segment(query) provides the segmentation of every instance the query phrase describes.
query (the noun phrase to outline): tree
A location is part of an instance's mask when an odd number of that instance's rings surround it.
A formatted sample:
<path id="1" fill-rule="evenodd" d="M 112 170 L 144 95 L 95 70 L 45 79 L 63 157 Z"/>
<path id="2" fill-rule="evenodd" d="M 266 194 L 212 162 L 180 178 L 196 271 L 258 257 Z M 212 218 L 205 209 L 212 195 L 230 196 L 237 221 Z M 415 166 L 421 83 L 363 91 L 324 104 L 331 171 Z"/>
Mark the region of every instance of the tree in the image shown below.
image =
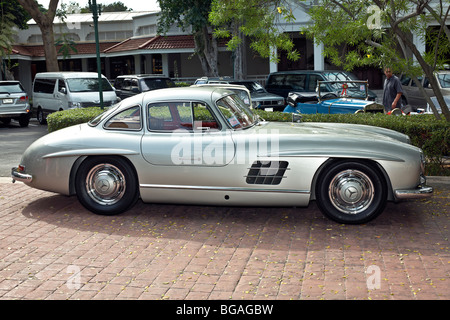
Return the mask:
<path id="1" fill-rule="evenodd" d="M 303 30 L 317 43 L 325 43 L 324 54 L 331 59 L 333 63 L 349 71 L 358 66 L 374 65 L 380 67 L 390 65 L 395 70 L 412 76 L 421 91 L 434 111 L 436 117 L 440 118 L 431 100 L 416 77 L 423 74 L 429 79 L 432 88 L 446 120 L 450 122 L 450 114 L 438 85 L 437 80 L 432 73 L 441 68 L 447 54 L 449 38 L 442 43 L 442 37 L 434 37 L 435 49 L 433 54 L 420 52 L 412 39 L 412 34 L 421 35 L 429 34 L 428 25 L 430 15 L 434 15 L 434 17 L 440 24 L 441 33 L 450 34 L 446 31 L 445 22 L 449 12 L 448 5 L 441 2 L 433 10 L 429 0 L 415 0 L 411 1 L 399 0 L 384 1 L 380 0 L 369 1 L 365 0 L 352 1 L 330 0 L 321 0 L 317 6 L 313 6 L 309 12 L 313 24 Z"/>
<path id="2" fill-rule="evenodd" d="M 59 67 L 57 57 L 57 52 L 55 44 L 54 34 L 53 29 L 53 22 L 56 12 L 59 0 L 50 0 L 48 9 L 45 13 L 41 11 L 39 5 L 36 0 L 17 0 L 22 7 L 28 12 L 37 24 L 41 31 L 43 43 L 46 62 L 47 71 L 59 71 Z"/>
<path id="3" fill-rule="evenodd" d="M 216 37 L 212 33 L 212 29 L 208 21 L 208 17 L 211 6 L 211 0 L 187 0 L 183 1 L 175 0 L 158 0 L 161 11 L 158 23 L 158 33 L 165 34 L 175 23 L 185 31 L 190 28 L 194 37 L 195 49 L 195 53 L 198 57 L 201 63 L 204 75 L 209 76 L 218 76 L 218 46 Z"/>
<path id="4" fill-rule="evenodd" d="M 280 59 L 278 55 L 280 51 L 286 51 L 288 59 L 295 60 L 300 58 L 298 51 L 294 49 L 294 45 L 288 34 L 284 32 L 279 26 L 279 21 L 291 22 L 295 20 L 289 2 L 285 0 L 213 0 L 209 20 L 215 27 L 215 36 L 230 39 L 227 44 L 228 50 L 237 51 L 236 56 L 239 56 L 246 38 L 250 38 L 250 47 L 259 54 L 262 58 L 268 58 L 272 61 L 276 62 Z M 240 74 L 241 71 L 235 69 L 235 73 Z M 241 65 L 235 64 L 236 68 Z"/>
<path id="5" fill-rule="evenodd" d="M 13 76 L 10 70 L 13 66 L 10 65 L 10 61 L 8 58 L 6 63 L 4 58 L 7 58 L 11 52 L 14 41 L 14 35 L 16 34 L 15 27 L 22 29 L 28 28 L 26 23 L 30 17 L 19 5 L 19 8 L 16 0 L 0 0 L 0 30 L 2 30 L 0 34 L 0 68 L 6 79 L 12 80 Z"/>

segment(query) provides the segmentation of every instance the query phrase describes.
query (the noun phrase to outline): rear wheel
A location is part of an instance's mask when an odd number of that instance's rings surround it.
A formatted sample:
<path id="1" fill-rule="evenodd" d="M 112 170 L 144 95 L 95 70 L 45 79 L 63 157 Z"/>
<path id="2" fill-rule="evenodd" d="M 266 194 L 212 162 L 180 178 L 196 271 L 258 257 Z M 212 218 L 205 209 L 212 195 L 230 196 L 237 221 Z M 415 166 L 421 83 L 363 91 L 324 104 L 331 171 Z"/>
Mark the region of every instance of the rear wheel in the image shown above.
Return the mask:
<path id="1" fill-rule="evenodd" d="M 342 161 L 333 164 L 325 169 L 319 178 L 316 187 L 316 198 L 318 206 L 324 215 L 340 223 L 358 224 L 367 222 L 375 218 L 384 210 L 387 200 L 387 191 L 386 184 L 382 175 L 377 169 L 363 162 L 351 161 Z"/>
<path id="2" fill-rule="evenodd" d="M 77 196 L 81 204 L 89 210 L 95 213 L 105 215 L 113 215 L 121 213 L 125 211 L 135 204 L 139 196 L 137 179 L 134 171 L 125 159 L 117 157 L 109 157 L 101 156 L 99 157 L 87 158 L 80 166 L 77 172 L 75 184 Z"/>
<path id="3" fill-rule="evenodd" d="M 45 116 L 41 107 L 40 106 L 37 110 L 37 116 L 36 114 L 38 122 L 42 125 L 45 125 L 46 124 L 46 120 Z"/>

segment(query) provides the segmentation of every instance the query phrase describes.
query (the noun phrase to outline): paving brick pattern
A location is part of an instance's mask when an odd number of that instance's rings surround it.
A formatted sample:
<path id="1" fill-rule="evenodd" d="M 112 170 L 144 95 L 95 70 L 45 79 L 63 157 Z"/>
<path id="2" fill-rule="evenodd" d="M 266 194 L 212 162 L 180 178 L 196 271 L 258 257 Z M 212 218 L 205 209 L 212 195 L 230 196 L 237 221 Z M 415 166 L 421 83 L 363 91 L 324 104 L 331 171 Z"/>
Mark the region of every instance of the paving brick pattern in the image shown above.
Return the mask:
<path id="1" fill-rule="evenodd" d="M 76 199 L 32 189 L 21 183 L 0 183 L 0 299 L 167 299 L 172 300 L 263 299 L 450 299 L 449 206 L 449 187 L 438 188 L 433 199 L 397 204 L 388 204 L 386 211 L 374 222 L 357 226 L 337 224 L 323 217 L 314 203 L 307 208 L 243 208 L 160 205 L 139 203 L 127 213 L 117 216 L 97 216 L 85 210 Z"/>

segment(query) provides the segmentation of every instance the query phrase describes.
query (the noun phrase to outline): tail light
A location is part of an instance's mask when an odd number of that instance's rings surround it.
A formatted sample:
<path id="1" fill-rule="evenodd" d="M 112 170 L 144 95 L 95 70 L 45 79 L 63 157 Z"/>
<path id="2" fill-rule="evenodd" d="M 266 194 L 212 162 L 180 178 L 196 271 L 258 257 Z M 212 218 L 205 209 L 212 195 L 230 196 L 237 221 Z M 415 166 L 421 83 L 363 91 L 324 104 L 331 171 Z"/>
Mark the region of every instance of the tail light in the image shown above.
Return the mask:
<path id="1" fill-rule="evenodd" d="M 19 100 L 22 102 L 24 102 L 28 101 L 28 96 L 21 96 Z"/>

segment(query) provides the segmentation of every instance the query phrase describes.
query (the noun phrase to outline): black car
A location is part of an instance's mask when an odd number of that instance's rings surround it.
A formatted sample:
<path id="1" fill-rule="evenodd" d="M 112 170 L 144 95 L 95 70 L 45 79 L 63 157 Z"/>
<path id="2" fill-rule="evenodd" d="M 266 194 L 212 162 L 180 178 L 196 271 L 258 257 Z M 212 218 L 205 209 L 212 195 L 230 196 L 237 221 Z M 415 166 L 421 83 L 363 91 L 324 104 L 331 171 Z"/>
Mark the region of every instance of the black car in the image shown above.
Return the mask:
<path id="1" fill-rule="evenodd" d="M 252 101 L 252 107 L 256 109 L 260 109 L 276 111 L 282 111 L 285 107 L 285 99 L 278 95 L 267 92 L 257 81 L 249 80 L 238 80 L 227 77 L 217 77 L 213 78 L 203 77 L 196 80 L 194 84 L 228 84 L 245 86 L 250 92 L 251 97 Z"/>
<path id="2" fill-rule="evenodd" d="M 175 83 L 169 78 L 162 75 L 157 75 L 144 74 L 140 75 L 125 75 L 119 76 L 115 79 L 114 86 L 117 95 L 120 99 L 124 99 L 137 94 L 148 91 L 159 89 L 175 87 Z"/>
<path id="3" fill-rule="evenodd" d="M 282 71 L 269 74 L 265 87 L 268 92 L 279 95 L 286 98 L 288 97 L 289 92 L 312 93 L 316 93 L 317 81 L 334 81 L 359 80 L 356 76 L 351 73 L 343 71 L 327 70 L 323 71 L 309 70 L 297 70 L 293 71 Z M 327 83 L 323 89 L 321 85 L 321 92 L 341 93 L 343 90 L 342 83 Z M 347 90 L 350 96 L 356 97 L 365 95 L 365 90 L 360 90 L 359 86 L 350 86 Z M 377 97 L 375 93 L 369 90 L 368 93 L 368 100 L 375 101 Z"/>

